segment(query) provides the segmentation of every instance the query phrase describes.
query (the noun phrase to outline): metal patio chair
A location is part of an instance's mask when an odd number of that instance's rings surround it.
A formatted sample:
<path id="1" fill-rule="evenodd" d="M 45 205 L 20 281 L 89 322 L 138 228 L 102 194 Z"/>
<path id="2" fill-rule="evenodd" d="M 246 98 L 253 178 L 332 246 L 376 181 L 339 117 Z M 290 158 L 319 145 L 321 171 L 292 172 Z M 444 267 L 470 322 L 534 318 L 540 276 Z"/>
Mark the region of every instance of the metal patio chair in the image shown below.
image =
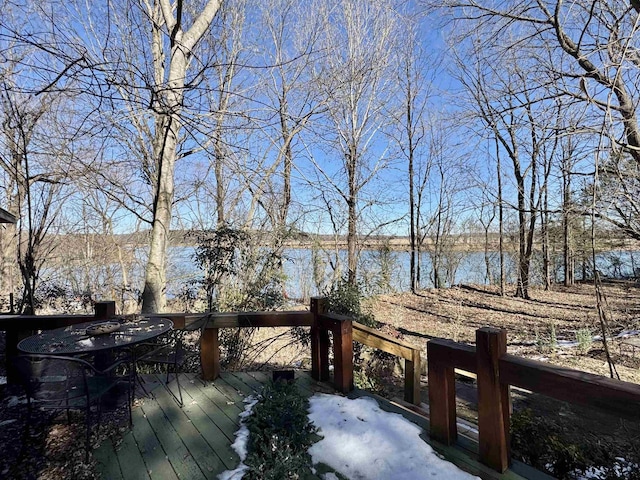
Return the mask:
<path id="1" fill-rule="evenodd" d="M 207 326 L 210 317 L 208 314 L 186 325 L 181 329 L 175 329 L 158 338 L 156 342 L 137 345 L 135 356 L 135 370 L 138 371 L 138 364 L 151 364 L 164 366 L 166 376 L 164 386 L 181 408 L 184 404 L 179 377 L 180 370 L 189 359 L 199 356 L 200 338 L 195 350 L 189 348 L 184 340 L 191 334 L 199 331 L 201 337 Z M 173 371 L 177 386 L 177 395 L 169 386 L 171 369 Z M 143 390 L 147 393 L 142 381 L 139 379 Z"/>
<path id="2" fill-rule="evenodd" d="M 131 405 L 132 401 L 132 381 L 131 374 L 125 377 L 115 376 L 115 370 L 126 362 L 119 361 L 103 370 L 99 370 L 86 360 L 81 358 L 49 355 L 22 355 L 15 358 L 15 365 L 20 375 L 21 382 L 26 391 L 28 406 L 28 424 L 30 424 L 33 407 L 49 410 L 66 411 L 68 423 L 70 420 L 70 410 L 83 410 L 85 414 L 86 433 L 85 438 L 85 461 L 89 460 L 91 424 L 91 406 L 97 406 L 97 427 L 100 429 L 103 397 L 119 385 L 125 384 L 127 388 L 127 403 L 130 427 L 132 423 Z M 127 367 L 128 372 L 133 371 Z"/>

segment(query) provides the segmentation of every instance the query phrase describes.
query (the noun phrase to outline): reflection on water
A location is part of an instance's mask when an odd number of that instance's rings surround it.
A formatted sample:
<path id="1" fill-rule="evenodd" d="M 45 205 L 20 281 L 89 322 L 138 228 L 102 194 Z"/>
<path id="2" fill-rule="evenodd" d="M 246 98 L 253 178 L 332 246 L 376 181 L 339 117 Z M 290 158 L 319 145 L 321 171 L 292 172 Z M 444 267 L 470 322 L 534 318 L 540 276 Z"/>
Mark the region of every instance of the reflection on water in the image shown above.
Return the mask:
<path id="1" fill-rule="evenodd" d="M 285 290 L 290 298 L 299 298 L 321 295 L 334 276 L 325 254 L 321 251 L 314 253 L 310 248 L 289 248 L 284 251 L 284 268 L 286 279 Z M 485 258 L 485 252 L 452 252 L 441 260 L 441 277 L 446 287 L 455 284 L 475 284 L 484 285 L 498 282 L 500 268 L 498 252 L 489 252 Z M 363 250 L 359 258 L 358 270 L 361 281 L 369 293 L 380 293 L 381 276 L 381 262 L 385 261 L 389 270 L 390 285 L 381 285 L 386 289 L 396 292 L 408 291 L 410 287 L 410 253 L 406 251 L 394 251 L 384 254 L 374 250 Z M 193 260 L 194 247 L 171 247 L 169 257 L 170 261 L 169 266 L 167 292 L 169 297 L 177 295 L 188 282 L 202 277 Z M 597 268 L 604 276 L 621 277 L 632 277 L 638 269 L 636 265 L 640 256 L 640 252 L 628 251 L 610 251 L 597 254 Z M 420 264 L 422 275 L 421 288 L 430 288 L 434 286 L 432 276 L 433 263 L 428 252 L 423 252 Z M 531 273 L 530 284 L 541 285 L 543 281 L 541 254 L 534 255 L 531 264 Z M 506 252 L 505 257 L 506 283 L 516 283 L 516 256 Z M 559 255 L 555 260 L 552 274 L 557 282 L 561 282 L 564 277 L 562 259 Z M 340 250 L 338 263 L 346 274 L 347 250 Z M 577 266 L 575 274 L 576 281 L 582 279 L 582 268 Z M 592 269 L 587 262 L 585 273 L 590 276 Z M 489 276 L 487 272 L 487 263 L 489 267 Z"/>
<path id="2" fill-rule="evenodd" d="M 331 265 L 337 265 L 344 274 L 347 268 L 347 250 L 339 250 L 337 260 L 334 253 L 306 248 L 285 248 L 283 266 L 286 277 L 285 290 L 290 298 L 306 298 L 316 295 L 321 295 L 335 276 Z M 373 250 L 363 250 L 358 261 L 358 271 L 361 282 L 368 293 L 400 292 L 410 290 L 410 254 L 406 251 L 385 252 Z M 485 258 L 485 252 L 452 252 L 441 259 L 440 277 L 444 286 L 459 284 L 484 284 L 497 283 L 500 269 L 498 252 L 489 252 Z M 186 287 L 203 276 L 194 261 L 194 247 L 179 246 L 169 248 L 166 294 L 170 298 L 179 295 Z M 601 252 L 597 256 L 597 268 L 604 276 L 619 277 L 632 277 L 640 269 L 635 265 L 640 252 L 626 251 Z M 145 248 L 136 248 L 135 253 L 137 261 L 128 276 L 132 287 L 142 290 L 144 281 L 144 266 L 146 262 Z M 429 252 L 424 252 L 420 260 L 421 277 L 420 288 L 433 288 L 433 263 Z M 534 285 L 543 283 L 541 255 L 537 252 L 532 260 L 530 283 Z M 516 254 L 505 253 L 506 283 L 516 283 Z M 557 256 L 554 260 L 552 275 L 556 282 L 561 282 L 564 276 L 561 257 Z M 593 267 L 587 261 L 584 266 L 576 265 L 575 280 L 582 280 L 584 271 L 587 276 L 592 274 Z M 94 277 L 97 285 L 110 285 L 114 280 L 104 279 L 104 267 L 96 270 Z M 112 279 L 121 279 L 117 263 L 108 266 Z M 73 272 L 66 270 L 65 275 L 84 277 L 86 272 Z M 332 255 L 331 262 L 327 255 Z"/>

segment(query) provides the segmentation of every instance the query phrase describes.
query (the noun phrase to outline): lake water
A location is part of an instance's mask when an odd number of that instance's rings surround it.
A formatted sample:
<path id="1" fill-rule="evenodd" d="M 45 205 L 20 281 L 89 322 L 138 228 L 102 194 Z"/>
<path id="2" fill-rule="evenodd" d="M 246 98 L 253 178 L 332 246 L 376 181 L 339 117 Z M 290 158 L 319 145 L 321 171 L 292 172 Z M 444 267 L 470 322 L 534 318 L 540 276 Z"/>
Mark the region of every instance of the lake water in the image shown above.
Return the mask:
<path id="1" fill-rule="evenodd" d="M 333 270 L 323 254 L 307 249 L 286 249 L 284 255 L 284 269 L 286 277 L 286 292 L 290 298 L 305 298 L 321 294 L 334 277 Z M 358 273 L 361 283 L 368 293 L 384 293 L 408 291 L 410 286 L 409 270 L 410 256 L 408 252 L 395 251 L 384 254 L 377 251 L 366 250 L 361 253 L 358 268 Z M 484 252 L 455 252 L 445 262 L 441 277 L 445 287 L 454 284 L 488 284 L 491 280 L 487 278 Z M 167 292 L 169 296 L 177 294 L 188 281 L 201 278 L 202 274 L 197 268 L 193 260 L 194 249 L 190 247 L 173 247 L 170 254 Z M 597 255 L 598 268 L 603 276 L 618 277 L 631 277 L 637 272 L 640 259 L 640 252 L 621 251 L 603 252 Z M 428 288 L 435 286 L 431 277 L 432 263 L 429 253 L 423 253 L 421 264 L 422 274 L 421 287 Z M 506 283 L 514 283 L 516 279 L 514 256 L 507 254 L 505 258 Z M 532 265 L 531 284 L 543 284 L 541 260 L 534 258 Z M 497 281 L 499 272 L 499 259 L 496 251 L 489 254 L 492 278 Z M 563 272 L 560 257 L 556 265 L 556 281 L 563 281 Z M 346 250 L 339 253 L 342 271 L 346 273 Z M 582 268 L 576 268 L 576 279 L 580 280 L 582 276 Z M 451 267 L 451 273 L 447 276 L 447 262 Z M 386 275 L 382 266 L 386 265 Z"/>

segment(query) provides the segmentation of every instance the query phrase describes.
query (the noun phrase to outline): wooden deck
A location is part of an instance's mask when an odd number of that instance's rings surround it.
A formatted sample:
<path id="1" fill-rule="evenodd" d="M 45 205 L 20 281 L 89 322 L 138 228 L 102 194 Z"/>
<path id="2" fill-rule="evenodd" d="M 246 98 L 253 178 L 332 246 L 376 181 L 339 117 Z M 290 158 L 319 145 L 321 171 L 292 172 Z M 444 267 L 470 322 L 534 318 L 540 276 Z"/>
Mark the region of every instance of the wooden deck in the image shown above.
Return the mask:
<path id="1" fill-rule="evenodd" d="M 194 479 L 214 479 L 223 471 L 237 467 L 240 460 L 231 447 L 239 426 L 239 413 L 244 410 L 244 398 L 260 390 L 271 375 L 264 373 L 237 373 L 224 373 L 215 382 L 205 381 L 192 374 L 182 374 L 180 378 L 183 387 L 184 407 L 180 409 L 156 376 L 145 376 L 145 386 L 149 393 L 133 411 L 133 428 L 124 435 L 117 445 L 110 440 L 105 441 L 92 453 L 97 462 L 97 471 L 104 480 L 155 479 L 161 480 Z M 475 461 L 473 452 L 464 448 L 464 439 L 461 447 L 447 447 L 430 442 L 434 448 L 458 466 L 486 480 L 515 480 L 525 478 L 543 478 L 536 475 L 521 476 L 510 471 L 501 475 Z M 306 372 L 296 372 L 296 383 L 302 394 L 309 396 L 316 392 L 334 393 L 333 388 L 327 384 L 315 382 Z M 428 431 L 428 420 L 398 405 L 376 397 L 383 409 L 399 413 Z M 350 396 L 363 396 L 365 392 L 357 391 Z M 429 441 L 425 432 L 424 440 Z"/>

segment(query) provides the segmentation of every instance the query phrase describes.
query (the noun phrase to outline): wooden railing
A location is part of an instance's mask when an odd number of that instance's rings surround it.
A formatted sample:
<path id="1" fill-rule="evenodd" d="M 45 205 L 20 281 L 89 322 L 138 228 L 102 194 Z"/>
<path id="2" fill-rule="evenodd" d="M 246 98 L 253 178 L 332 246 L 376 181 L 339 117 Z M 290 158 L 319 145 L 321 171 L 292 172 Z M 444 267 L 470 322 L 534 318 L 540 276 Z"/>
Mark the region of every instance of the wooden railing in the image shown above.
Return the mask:
<path id="1" fill-rule="evenodd" d="M 44 330 L 57 328 L 94 320 L 101 320 L 112 318 L 115 314 L 115 302 L 95 302 L 95 310 L 93 315 L 0 315 L 0 330 L 6 331 L 5 344 L 5 358 L 8 383 L 18 383 L 18 373 L 15 369 L 13 359 L 18 354 L 17 345 L 20 340 L 29 336 L 39 330 Z"/>
<path id="2" fill-rule="evenodd" d="M 636 421 L 640 420 L 640 385 L 606 378 L 601 376 L 526 359 L 506 353 L 506 331 L 492 328 L 482 328 L 476 331 L 476 347 L 441 339 L 430 340 L 427 345 L 429 397 L 431 437 L 450 446 L 457 439 L 455 389 L 455 368 L 477 374 L 478 404 L 479 455 L 481 462 L 503 473 L 509 466 L 510 385 L 516 386 L 560 400 L 593 408 Z"/>
<path id="3" fill-rule="evenodd" d="M 358 323 L 353 323 L 353 340 L 368 346 L 399 357 L 404 359 L 404 400 L 415 405 L 419 405 L 421 401 L 420 390 L 421 364 L 421 353 L 419 348 L 401 340 L 393 338 L 378 331 Z"/>
<path id="4" fill-rule="evenodd" d="M 226 313 L 210 313 L 208 325 L 202 337 L 200 349 L 203 378 L 207 380 L 215 380 L 220 374 L 220 356 L 219 333 L 220 328 L 310 327 L 311 334 L 312 377 L 325 382 L 330 379 L 329 368 L 329 332 L 333 334 L 334 383 L 337 390 L 346 393 L 353 389 L 353 359 L 352 318 L 326 313 L 326 303 L 324 298 L 312 298 L 310 311 Z M 201 314 L 157 314 L 157 316 L 168 317 L 173 321 L 176 328 L 181 328 L 186 324 L 202 317 Z"/>
<path id="5" fill-rule="evenodd" d="M 405 363 L 405 400 L 418 405 L 420 401 L 420 349 L 409 344 L 357 323 L 353 323 L 350 317 L 328 313 L 326 299 L 318 297 L 311 299 L 310 311 L 223 313 L 211 313 L 208 326 L 202 337 L 200 353 L 203 377 L 210 381 L 220 376 L 220 358 L 219 329 L 225 328 L 270 327 L 310 327 L 311 333 L 312 377 L 326 382 L 330 378 L 329 365 L 329 333 L 333 336 L 334 382 L 337 390 L 345 393 L 353 389 L 353 340 L 403 358 Z M 94 315 L 46 315 L 30 316 L 20 315 L 0 316 L 0 330 L 7 330 L 7 346 L 6 350 L 9 382 L 15 381 L 11 357 L 17 354 L 16 346 L 19 340 L 39 330 L 51 329 L 93 320 L 112 318 L 115 314 L 115 301 L 96 302 Z M 164 313 L 148 315 L 170 318 L 176 328 L 182 328 L 187 324 L 201 318 L 203 313 Z"/>
<path id="6" fill-rule="evenodd" d="M 353 390 L 353 340 L 404 359 L 405 386 L 404 401 L 420 405 L 420 349 L 407 343 L 355 322 L 350 317 L 328 313 L 326 299 L 321 297 L 311 298 L 310 311 L 280 312 L 220 313 L 210 314 L 209 324 L 201 341 L 201 361 L 204 379 L 212 380 L 220 376 L 220 362 L 218 334 L 220 328 L 273 327 L 311 327 L 311 337 L 312 377 L 325 382 L 330 379 L 329 345 L 329 333 L 333 336 L 334 383 L 337 390 L 345 393 Z M 161 314 L 172 319 L 176 328 L 181 328 L 186 323 L 200 318 L 203 314 Z"/>

